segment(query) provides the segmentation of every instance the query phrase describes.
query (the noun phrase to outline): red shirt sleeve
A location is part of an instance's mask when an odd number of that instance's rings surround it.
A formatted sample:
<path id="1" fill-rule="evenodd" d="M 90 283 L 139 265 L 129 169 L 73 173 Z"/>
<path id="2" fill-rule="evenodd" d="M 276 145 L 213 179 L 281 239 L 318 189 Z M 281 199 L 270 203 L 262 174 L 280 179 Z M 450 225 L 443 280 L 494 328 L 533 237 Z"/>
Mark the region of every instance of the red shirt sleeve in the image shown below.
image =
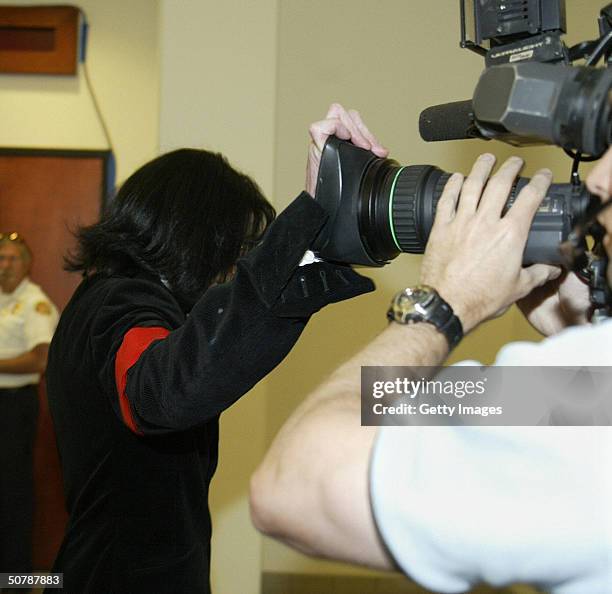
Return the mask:
<path id="1" fill-rule="evenodd" d="M 153 341 L 166 338 L 170 331 L 162 327 L 133 327 L 125 335 L 115 357 L 115 379 L 119 400 L 120 409 L 123 421 L 131 431 L 139 435 L 143 435 L 135 423 L 126 392 L 127 374 L 130 368 L 137 362 L 141 355 Z"/>

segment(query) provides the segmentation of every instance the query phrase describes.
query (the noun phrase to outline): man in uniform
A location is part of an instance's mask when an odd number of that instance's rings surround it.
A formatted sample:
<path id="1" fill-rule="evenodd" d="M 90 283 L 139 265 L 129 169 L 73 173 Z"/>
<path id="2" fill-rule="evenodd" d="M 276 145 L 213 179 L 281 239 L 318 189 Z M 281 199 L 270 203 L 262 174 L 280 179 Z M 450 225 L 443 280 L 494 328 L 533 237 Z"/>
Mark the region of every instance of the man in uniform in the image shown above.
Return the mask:
<path id="1" fill-rule="evenodd" d="M 32 257 L 26 242 L 16 233 L 0 234 L 0 572 L 21 573 L 32 571 L 33 470 L 33 450 L 38 410 L 37 384 L 46 367 L 48 347 L 58 320 L 58 311 L 39 286 L 28 280 Z"/>

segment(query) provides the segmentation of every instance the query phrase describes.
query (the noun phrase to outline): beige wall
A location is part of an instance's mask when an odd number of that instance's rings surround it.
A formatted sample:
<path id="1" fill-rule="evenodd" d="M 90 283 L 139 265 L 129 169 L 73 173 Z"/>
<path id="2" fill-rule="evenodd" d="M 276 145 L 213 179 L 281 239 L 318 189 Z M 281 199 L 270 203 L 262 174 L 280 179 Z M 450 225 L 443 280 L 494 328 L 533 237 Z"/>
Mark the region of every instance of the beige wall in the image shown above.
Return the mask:
<path id="1" fill-rule="evenodd" d="M 157 153 L 158 140 L 159 84 L 158 44 L 158 0 L 81 0 L 77 3 L 85 12 L 90 25 L 87 64 L 90 76 L 114 144 L 117 161 L 117 176 L 120 181 Z M 108 147 L 92 104 L 81 66 L 77 76 L 0 75 L 0 147 L 92 149 L 103 149 Z M 38 0 L 34 2 L 14 0 L 2 4 L 25 5 L 59 4 L 52 0 Z"/>
<path id="2" fill-rule="evenodd" d="M 275 129 L 277 0 L 227 0 L 223 2 L 208 0 L 162 0 L 162 33 L 160 146 L 163 151 L 182 146 L 202 147 L 225 153 L 233 164 L 255 178 L 268 196 L 273 196 Z M 215 594 L 258 594 L 262 561 L 261 538 L 250 524 L 247 498 L 249 478 L 264 452 L 265 440 L 267 386 L 263 382 L 222 416 L 218 472 L 212 482 L 210 503 L 213 525 L 211 581 Z M 222 373 L 233 373 L 230 368 Z"/>

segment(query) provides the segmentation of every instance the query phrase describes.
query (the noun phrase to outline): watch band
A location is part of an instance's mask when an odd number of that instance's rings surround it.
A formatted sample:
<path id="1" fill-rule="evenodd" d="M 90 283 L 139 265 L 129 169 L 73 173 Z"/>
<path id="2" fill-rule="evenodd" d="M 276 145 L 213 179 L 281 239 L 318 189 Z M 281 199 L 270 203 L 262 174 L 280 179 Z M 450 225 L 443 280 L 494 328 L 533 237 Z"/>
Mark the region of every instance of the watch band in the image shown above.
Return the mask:
<path id="1" fill-rule="evenodd" d="M 433 324 L 446 337 L 449 344 L 449 349 L 452 350 L 460 342 L 463 337 L 463 328 L 460 319 L 455 315 L 451 306 L 436 292 L 438 300 L 432 309 L 430 317 L 422 320 Z"/>
<path id="2" fill-rule="evenodd" d="M 454 313 L 452 308 L 439 294 L 434 288 L 422 285 L 415 288 L 408 288 L 396 294 L 387 313 L 388 320 L 403 324 L 426 322 L 432 324 L 447 338 L 450 351 L 459 343 L 463 336 L 463 328 L 460 320 Z M 421 300 L 415 301 L 413 295 L 419 294 Z"/>

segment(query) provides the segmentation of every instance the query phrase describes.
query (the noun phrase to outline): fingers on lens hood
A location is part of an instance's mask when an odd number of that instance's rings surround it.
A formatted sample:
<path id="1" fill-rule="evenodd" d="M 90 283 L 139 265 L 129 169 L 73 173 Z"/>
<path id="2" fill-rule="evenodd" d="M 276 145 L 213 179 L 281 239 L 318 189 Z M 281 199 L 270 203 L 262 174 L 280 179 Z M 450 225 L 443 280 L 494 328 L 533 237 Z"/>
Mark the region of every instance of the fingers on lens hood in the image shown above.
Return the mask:
<path id="1" fill-rule="evenodd" d="M 433 222 L 437 202 L 450 175 L 431 165 L 402 166 L 394 160 L 379 158 L 371 152 L 333 136 L 328 139 L 322 153 L 315 198 L 328 214 L 329 218 L 313 246 L 324 259 L 363 266 L 383 266 L 402 252 L 411 253 L 423 253 Z"/>

